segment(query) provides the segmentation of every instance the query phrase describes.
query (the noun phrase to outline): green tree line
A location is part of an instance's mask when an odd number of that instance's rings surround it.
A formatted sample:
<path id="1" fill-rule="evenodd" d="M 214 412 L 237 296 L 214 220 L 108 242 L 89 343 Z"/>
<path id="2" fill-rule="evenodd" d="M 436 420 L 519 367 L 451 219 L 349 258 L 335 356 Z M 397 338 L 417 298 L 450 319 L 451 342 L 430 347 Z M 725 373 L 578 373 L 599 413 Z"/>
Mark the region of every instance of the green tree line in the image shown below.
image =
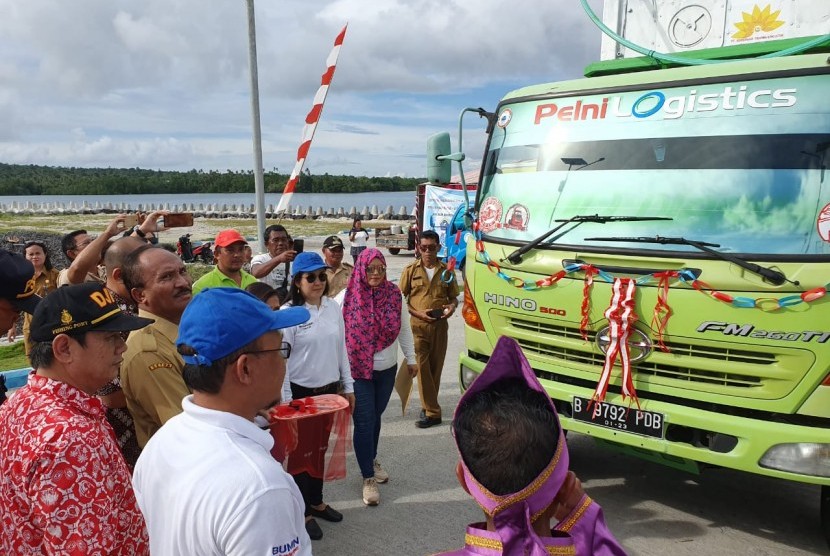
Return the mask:
<path id="1" fill-rule="evenodd" d="M 0 195 L 75 195 L 98 194 L 114 195 L 175 193 L 254 193 L 254 175 L 252 170 L 237 171 L 191 170 L 186 172 L 153 170 L 134 168 L 83 168 L 4 164 L 0 163 Z M 379 177 L 368 177 L 322 174 L 317 176 L 305 171 L 300 177 L 297 192 L 312 193 L 349 193 L 383 191 L 413 191 L 423 178 Z M 275 170 L 265 173 L 265 190 L 269 193 L 282 193 L 289 176 Z"/>

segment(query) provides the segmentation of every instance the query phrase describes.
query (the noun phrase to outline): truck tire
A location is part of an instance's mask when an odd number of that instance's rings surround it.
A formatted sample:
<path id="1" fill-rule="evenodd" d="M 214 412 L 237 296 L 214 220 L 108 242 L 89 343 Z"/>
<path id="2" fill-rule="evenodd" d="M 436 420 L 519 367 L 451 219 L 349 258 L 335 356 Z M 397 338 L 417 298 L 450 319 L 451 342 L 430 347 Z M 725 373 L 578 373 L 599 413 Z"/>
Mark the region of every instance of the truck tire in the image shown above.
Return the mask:
<path id="1" fill-rule="evenodd" d="M 389 248 L 388 250 L 391 255 L 398 255 L 400 252 L 400 248 Z"/>
<path id="2" fill-rule="evenodd" d="M 821 503 L 820 507 L 821 515 L 821 525 L 822 531 L 829 548 L 830 546 L 830 486 L 824 484 L 821 488 Z"/>

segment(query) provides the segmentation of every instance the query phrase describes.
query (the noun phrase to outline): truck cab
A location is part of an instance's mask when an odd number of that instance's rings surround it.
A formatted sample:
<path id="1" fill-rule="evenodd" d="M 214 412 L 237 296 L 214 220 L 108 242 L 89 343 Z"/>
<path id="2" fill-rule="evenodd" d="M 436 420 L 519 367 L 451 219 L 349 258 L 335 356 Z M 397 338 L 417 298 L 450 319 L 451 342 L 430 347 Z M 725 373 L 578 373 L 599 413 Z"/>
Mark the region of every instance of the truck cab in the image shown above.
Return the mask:
<path id="1" fill-rule="evenodd" d="M 632 56 L 628 46 L 603 47 L 607 59 L 588 66 L 585 78 L 526 86 L 505 95 L 492 112 L 475 201 L 474 241 L 468 243 L 464 298 L 465 348 L 459 359 L 460 382 L 464 389 L 481 373 L 500 335 L 515 338 L 557 406 L 564 429 L 591 436 L 608 447 L 695 473 L 713 465 L 819 486 L 824 531 L 830 540 L 830 298 L 830 177 L 826 171 L 830 154 L 830 36 L 825 35 L 830 6 L 820 2 L 782 3 L 747 11 L 745 2 L 698 2 L 695 13 L 675 2 L 606 2 L 606 26 L 647 45 L 673 51 L 671 55 Z M 436 139 L 427 150 L 432 179 L 441 175 L 441 164 L 465 158 Z"/>

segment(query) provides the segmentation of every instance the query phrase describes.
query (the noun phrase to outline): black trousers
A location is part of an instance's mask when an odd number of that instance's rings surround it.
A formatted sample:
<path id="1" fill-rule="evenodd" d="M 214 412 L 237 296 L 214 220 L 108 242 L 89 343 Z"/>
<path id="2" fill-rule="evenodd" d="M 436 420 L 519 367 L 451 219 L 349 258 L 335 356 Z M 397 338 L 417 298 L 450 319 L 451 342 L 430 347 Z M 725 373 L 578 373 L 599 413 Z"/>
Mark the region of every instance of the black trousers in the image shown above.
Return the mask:
<path id="1" fill-rule="evenodd" d="M 323 503 L 323 479 L 314 477 L 307 472 L 303 472 L 298 474 L 291 474 L 303 497 L 305 505 L 305 516 L 311 515 L 310 508 L 313 506 L 318 506 Z M 298 399 L 316 395 L 327 394 L 337 394 L 340 388 L 340 382 L 335 382 L 318 388 L 309 388 L 294 383 L 290 383 L 291 390 L 293 399 Z M 300 427 L 297 434 L 302 434 L 302 427 Z"/>

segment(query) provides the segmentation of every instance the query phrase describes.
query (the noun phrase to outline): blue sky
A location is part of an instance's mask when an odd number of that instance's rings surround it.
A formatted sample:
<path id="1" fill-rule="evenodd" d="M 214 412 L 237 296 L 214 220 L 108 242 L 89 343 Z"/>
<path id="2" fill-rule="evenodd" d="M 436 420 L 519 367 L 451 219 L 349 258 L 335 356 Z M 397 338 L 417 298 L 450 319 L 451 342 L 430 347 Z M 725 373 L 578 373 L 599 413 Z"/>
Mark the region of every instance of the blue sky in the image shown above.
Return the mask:
<path id="1" fill-rule="evenodd" d="M 599 58 L 600 33 L 582 12 L 577 0 L 372 0 L 255 0 L 264 168 L 288 173 L 292 169 L 303 126 L 334 38 L 345 23 L 350 23 L 335 76 L 307 163 L 312 173 L 423 177 L 425 141 L 432 132 L 451 131 L 455 146 L 458 114 L 467 105 L 492 110 L 506 91 L 532 83 L 577 77 L 585 64 Z M 253 167 L 245 1 L 237 0 L 75 0 L 71 2 L 0 0 L 0 162 L 89 167 L 136 167 L 159 169 L 245 169 Z M 473 165 L 483 147 L 483 125 L 468 115 L 467 151 Z M 601 0 L 590 0 L 593 8 L 601 12 Z"/>

